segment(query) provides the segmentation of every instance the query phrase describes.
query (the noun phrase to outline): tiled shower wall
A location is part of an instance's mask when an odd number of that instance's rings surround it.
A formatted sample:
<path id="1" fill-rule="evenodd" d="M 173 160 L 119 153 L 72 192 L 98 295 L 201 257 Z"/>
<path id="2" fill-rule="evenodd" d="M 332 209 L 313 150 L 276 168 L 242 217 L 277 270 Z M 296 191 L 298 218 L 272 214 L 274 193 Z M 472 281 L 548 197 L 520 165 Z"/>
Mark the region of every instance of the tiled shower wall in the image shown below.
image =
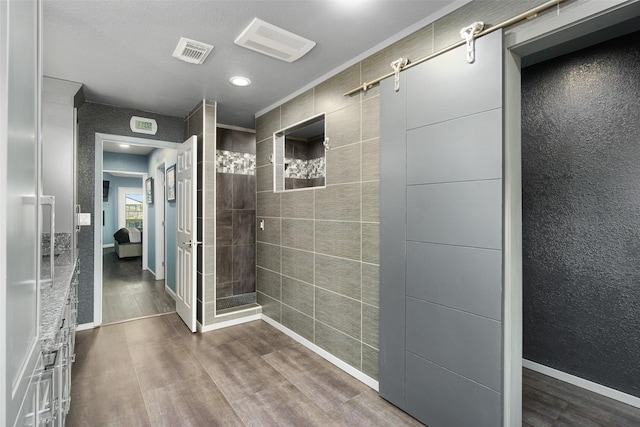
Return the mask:
<path id="1" fill-rule="evenodd" d="M 416 60 L 460 40 L 459 30 L 479 19 L 491 26 L 545 2 L 541 1 L 482 1 L 472 2 L 351 67 L 259 117 L 256 124 L 257 156 L 257 221 L 264 221 L 265 229 L 257 231 L 257 280 L 258 300 L 265 314 L 373 378 L 378 376 L 379 244 L 379 91 L 377 86 L 365 92 L 344 98 L 343 93 L 391 71 L 390 62 L 400 57 Z M 326 188 L 321 188 L 279 193 L 273 193 L 273 168 L 268 159 L 273 150 L 272 132 L 323 112 L 326 112 L 326 135 L 332 143 L 326 161 Z"/>
<path id="2" fill-rule="evenodd" d="M 218 127 L 217 132 L 216 145 L 216 223 L 217 231 L 216 246 L 216 309 L 220 310 L 256 302 L 256 251 L 255 240 L 256 220 L 255 133 Z"/>
<path id="3" fill-rule="evenodd" d="M 195 134 L 198 138 L 197 187 L 197 214 L 198 240 L 203 243 L 198 246 L 197 261 L 197 321 L 202 325 L 207 325 L 213 323 L 215 316 L 215 239 L 216 234 L 215 219 L 215 200 L 214 196 L 215 182 L 215 151 L 216 107 L 215 103 L 204 101 L 197 105 L 185 120 L 185 139 Z"/>

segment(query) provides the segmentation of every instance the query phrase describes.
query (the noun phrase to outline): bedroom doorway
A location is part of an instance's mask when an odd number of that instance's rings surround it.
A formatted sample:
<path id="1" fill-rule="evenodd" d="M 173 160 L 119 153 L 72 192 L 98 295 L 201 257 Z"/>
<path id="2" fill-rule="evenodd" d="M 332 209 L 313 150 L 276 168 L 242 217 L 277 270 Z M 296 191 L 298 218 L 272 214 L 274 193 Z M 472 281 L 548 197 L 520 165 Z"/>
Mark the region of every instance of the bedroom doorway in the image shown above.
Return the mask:
<path id="1" fill-rule="evenodd" d="M 165 172 L 175 164 L 177 143 L 113 135 L 96 134 L 96 181 L 111 181 L 100 190 L 96 183 L 96 206 L 97 212 L 103 211 L 102 227 L 95 227 L 94 232 L 96 255 L 94 259 L 94 318 L 102 325 L 169 313 L 175 311 L 175 250 L 170 250 L 175 244 L 175 202 L 169 200 L 165 193 Z M 98 197 L 103 192 L 103 198 Z"/>

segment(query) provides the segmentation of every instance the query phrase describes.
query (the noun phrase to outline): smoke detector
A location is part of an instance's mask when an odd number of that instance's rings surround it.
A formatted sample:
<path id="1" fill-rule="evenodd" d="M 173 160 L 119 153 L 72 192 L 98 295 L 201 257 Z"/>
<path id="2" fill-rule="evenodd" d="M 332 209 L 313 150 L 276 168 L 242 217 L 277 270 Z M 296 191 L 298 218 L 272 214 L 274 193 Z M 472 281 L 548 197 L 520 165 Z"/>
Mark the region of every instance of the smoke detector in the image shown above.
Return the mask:
<path id="1" fill-rule="evenodd" d="M 317 43 L 307 39 L 259 19 L 255 17 L 247 28 L 237 37 L 234 43 L 238 45 L 257 52 L 288 62 L 292 62 L 300 58 L 312 49 Z"/>
<path id="2" fill-rule="evenodd" d="M 202 64 L 214 47 L 208 44 L 182 37 L 181 37 L 175 50 L 174 51 L 172 56 L 189 63 L 198 64 Z"/>

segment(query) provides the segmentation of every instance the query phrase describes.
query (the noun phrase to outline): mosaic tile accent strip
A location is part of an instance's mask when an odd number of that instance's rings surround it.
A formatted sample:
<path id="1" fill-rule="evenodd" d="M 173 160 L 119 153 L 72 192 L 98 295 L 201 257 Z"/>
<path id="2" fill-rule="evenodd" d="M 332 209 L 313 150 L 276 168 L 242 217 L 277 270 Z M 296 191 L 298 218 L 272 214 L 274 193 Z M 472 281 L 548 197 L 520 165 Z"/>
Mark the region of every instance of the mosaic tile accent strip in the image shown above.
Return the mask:
<path id="1" fill-rule="evenodd" d="M 325 173 L 326 165 L 324 156 L 316 159 L 305 160 L 299 159 L 285 158 L 285 163 L 289 165 L 285 170 L 285 178 L 308 179 L 322 178 L 325 177 Z"/>
<path id="2" fill-rule="evenodd" d="M 216 150 L 216 172 L 221 173 L 225 173 L 247 175 L 255 175 L 256 161 L 256 154 L 235 152 L 224 150 Z"/>

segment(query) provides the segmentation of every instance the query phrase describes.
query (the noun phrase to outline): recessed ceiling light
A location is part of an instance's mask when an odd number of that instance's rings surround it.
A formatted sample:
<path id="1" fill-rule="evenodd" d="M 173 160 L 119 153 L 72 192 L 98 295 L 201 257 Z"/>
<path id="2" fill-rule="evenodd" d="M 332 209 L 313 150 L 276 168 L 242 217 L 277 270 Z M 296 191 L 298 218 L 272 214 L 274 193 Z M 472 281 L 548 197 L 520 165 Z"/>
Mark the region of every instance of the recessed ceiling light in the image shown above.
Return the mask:
<path id="1" fill-rule="evenodd" d="M 229 82 L 233 85 L 241 87 L 247 86 L 251 84 L 251 80 L 245 77 L 239 76 L 234 76 L 229 79 Z"/>
<path id="2" fill-rule="evenodd" d="M 123 148 L 128 148 L 131 146 L 128 144 L 120 144 L 120 147 Z"/>

